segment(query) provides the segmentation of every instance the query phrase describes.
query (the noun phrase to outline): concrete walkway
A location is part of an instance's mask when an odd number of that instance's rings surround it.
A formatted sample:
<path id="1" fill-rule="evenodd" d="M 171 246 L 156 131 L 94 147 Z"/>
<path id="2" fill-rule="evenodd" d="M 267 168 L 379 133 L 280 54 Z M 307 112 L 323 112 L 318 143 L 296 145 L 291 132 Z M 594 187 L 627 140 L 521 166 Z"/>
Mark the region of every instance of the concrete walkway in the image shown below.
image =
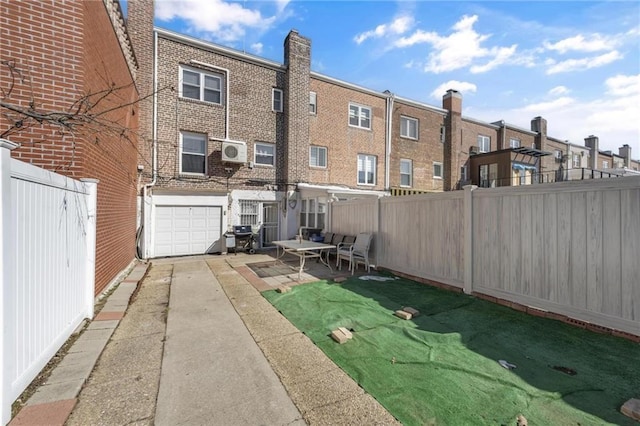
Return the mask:
<path id="1" fill-rule="evenodd" d="M 366 393 L 271 305 L 259 293 L 281 284 L 282 280 L 266 281 L 259 278 L 245 263 L 274 261 L 269 255 L 208 256 L 154 260 L 147 271 L 147 265 L 139 264 L 110 296 L 102 310 L 69 350 L 62 361 L 12 421 L 10 426 L 43 425 L 199 425 L 222 424 L 234 425 L 375 424 L 399 424 L 376 400 Z"/>
<path id="2" fill-rule="evenodd" d="M 236 312 L 205 261 L 174 264 L 165 347 L 155 420 L 157 425 L 200 425 L 213 424 L 246 425 L 263 424 L 274 425 L 305 424 L 299 412 Z"/>

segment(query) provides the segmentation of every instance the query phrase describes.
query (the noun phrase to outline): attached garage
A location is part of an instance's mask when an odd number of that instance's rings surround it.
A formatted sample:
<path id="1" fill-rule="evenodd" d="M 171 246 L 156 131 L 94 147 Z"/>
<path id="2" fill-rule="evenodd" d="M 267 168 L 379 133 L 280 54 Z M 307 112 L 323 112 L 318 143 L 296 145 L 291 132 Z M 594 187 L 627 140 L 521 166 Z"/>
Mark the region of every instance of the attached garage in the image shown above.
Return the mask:
<path id="1" fill-rule="evenodd" d="M 153 213 L 152 250 L 151 257 L 158 257 L 192 255 L 219 252 L 223 251 L 223 224 L 224 212 L 223 207 L 226 197 L 216 196 L 182 196 L 154 195 L 153 200 Z"/>

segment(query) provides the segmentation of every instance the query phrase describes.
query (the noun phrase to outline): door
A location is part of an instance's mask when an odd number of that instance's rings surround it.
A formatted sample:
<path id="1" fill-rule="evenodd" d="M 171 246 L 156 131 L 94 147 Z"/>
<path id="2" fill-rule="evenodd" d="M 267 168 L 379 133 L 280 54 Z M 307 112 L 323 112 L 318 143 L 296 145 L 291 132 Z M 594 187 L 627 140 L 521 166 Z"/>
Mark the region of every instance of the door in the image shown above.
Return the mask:
<path id="1" fill-rule="evenodd" d="M 202 254 L 220 250 L 222 222 L 222 206 L 157 206 L 155 210 L 154 256 L 157 257 Z"/>
<path id="2" fill-rule="evenodd" d="M 263 215 L 262 234 L 262 238 L 263 246 L 273 246 L 272 241 L 278 240 L 279 231 L 278 220 L 278 203 L 263 203 Z"/>

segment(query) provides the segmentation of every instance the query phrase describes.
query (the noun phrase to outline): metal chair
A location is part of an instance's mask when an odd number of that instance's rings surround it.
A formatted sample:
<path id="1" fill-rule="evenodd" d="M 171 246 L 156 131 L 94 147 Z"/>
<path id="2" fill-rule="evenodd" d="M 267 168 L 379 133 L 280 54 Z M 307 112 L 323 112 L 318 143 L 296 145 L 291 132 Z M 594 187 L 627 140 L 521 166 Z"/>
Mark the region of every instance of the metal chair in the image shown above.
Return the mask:
<path id="1" fill-rule="evenodd" d="M 349 260 L 349 269 L 353 275 L 356 269 L 357 263 L 364 263 L 368 273 L 370 272 L 369 251 L 372 239 L 372 234 L 366 233 L 360 233 L 352 244 L 346 243 L 340 243 L 337 248 L 337 265 L 341 270 L 342 263 L 342 259 Z"/>

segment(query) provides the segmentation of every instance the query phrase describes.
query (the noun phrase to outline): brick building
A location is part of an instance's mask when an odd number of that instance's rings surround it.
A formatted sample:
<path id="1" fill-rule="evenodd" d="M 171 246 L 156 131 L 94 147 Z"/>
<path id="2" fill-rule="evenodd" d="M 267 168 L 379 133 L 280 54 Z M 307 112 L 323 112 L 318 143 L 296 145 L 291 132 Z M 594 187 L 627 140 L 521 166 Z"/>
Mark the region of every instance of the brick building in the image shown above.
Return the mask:
<path id="1" fill-rule="evenodd" d="M 130 0 L 128 26 L 141 67 L 138 82 L 144 94 L 156 91 L 154 102 L 143 103 L 141 113 L 144 142 L 140 151 L 140 165 L 152 164 L 151 170 L 145 169 L 141 183 L 144 257 L 151 257 L 224 251 L 224 233 L 234 225 L 259 225 L 262 244 L 292 237 L 301 226 L 323 229 L 329 203 L 336 199 L 459 189 L 481 173 L 475 157 L 506 150 L 517 150 L 504 157 L 506 166 L 501 168 L 502 178 L 530 184 L 536 175 L 556 175 L 559 168 L 566 167 L 567 143 L 548 136 L 546 119 L 534 117 L 528 130 L 501 121 L 489 123 L 462 115 L 462 94 L 452 89 L 443 95 L 442 108 L 411 100 L 388 91 L 379 92 L 311 71 L 311 41 L 292 30 L 284 41 L 282 64 L 153 26 L 153 0 Z"/>
<path id="2" fill-rule="evenodd" d="M 91 123 L 68 130 L 50 123 L 24 119 L 17 128 L 19 117 L 15 114 L 0 114 L 0 135 L 21 145 L 10 154 L 15 158 L 74 178 L 98 178 L 95 294 L 99 293 L 135 259 L 137 171 L 137 143 L 131 130 L 137 127 L 138 119 L 136 102 L 138 94 L 134 84 L 136 63 L 127 34 L 118 0 L 57 3 L 50 0 L 36 2 L 4 1 L 0 3 L 1 85 L 5 96 L 2 101 L 23 107 L 33 105 L 34 109 L 42 113 L 65 112 L 77 106 L 88 107 L 95 118 Z M 13 76 L 8 64 L 15 66 Z M 15 78 L 15 69 L 20 73 L 20 78 Z"/>

